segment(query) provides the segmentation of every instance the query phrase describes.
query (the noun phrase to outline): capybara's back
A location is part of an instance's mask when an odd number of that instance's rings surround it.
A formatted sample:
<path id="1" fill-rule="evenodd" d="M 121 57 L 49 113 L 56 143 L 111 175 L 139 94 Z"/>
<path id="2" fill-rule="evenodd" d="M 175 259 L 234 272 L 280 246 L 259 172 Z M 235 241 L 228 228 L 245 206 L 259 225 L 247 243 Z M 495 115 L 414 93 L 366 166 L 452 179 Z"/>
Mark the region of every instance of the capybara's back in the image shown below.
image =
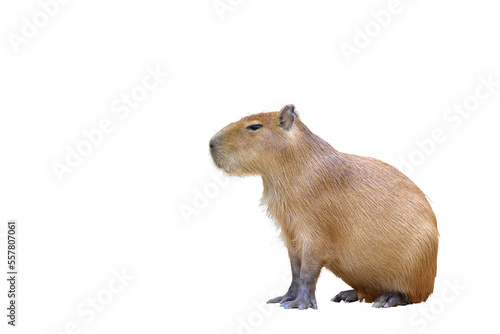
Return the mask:
<path id="1" fill-rule="evenodd" d="M 229 125 L 217 133 L 210 142 L 210 148 L 215 164 L 229 174 L 236 175 L 258 174 L 262 176 L 264 188 L 262 203 L 281 229 L 281 235 L 288 249 L 293 275 L 292 283 L 287 293 L 268 301 L 284 304 L 285 308 L 316 308 L 315 287 L 321 268 L 325 266 L 354 289 L 343 291 L 336 295 L 333 300 L 350 302 L 358 300 L 373 302 L 373 307 L 388 307 L 425 301 L 432 292 L 435 278 L 439 235 L 434 214 L 423 192 L 408 178 L 392 166 L 377 160 L 338 152 L 308 129 L 299 119 L 292 105 L 287 105 L 280 112 L 251 115 Z"/>

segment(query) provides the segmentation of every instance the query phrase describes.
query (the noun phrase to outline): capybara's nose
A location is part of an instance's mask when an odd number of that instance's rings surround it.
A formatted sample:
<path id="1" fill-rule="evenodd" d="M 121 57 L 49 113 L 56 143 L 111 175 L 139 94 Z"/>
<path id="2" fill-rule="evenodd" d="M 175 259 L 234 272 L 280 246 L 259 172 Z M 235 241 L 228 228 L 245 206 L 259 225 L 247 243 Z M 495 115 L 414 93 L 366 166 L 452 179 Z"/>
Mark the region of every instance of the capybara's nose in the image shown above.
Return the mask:
<path id="1" fill-rule="evenodd" d="M 220 143 L 221 137 L 219 134 L 217 134 L 213 136 L 210 141 L 209 144 L 210 151 L 213 152 L 217 149 Z"/>
<path id="2" fill-rule="evenodd" d="M 211 154 L 215 154 L 219 146 L 220 142 L 220 136 L 216 136 L 218 135 L 212 137 L 209 143 L 210 152 Z"/>

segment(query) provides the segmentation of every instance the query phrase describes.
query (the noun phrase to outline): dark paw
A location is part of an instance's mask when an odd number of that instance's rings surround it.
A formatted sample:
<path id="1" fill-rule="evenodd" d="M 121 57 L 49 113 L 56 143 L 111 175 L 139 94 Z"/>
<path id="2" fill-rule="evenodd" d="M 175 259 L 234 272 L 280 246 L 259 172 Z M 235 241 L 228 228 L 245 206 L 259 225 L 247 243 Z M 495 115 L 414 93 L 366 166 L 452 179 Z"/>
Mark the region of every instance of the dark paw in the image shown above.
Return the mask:
<path id="1" fill-rule="evenodd" d="M 405 305 L 409 304 L 409 302 L 405 295 L 399 292 L 389 292 L 381 295 L 373 302 L 372 307 L 377 308 L 385 308 L 392 307 L 400 305 Z"/>
<path id="2" fill-rule="evenodd" d="M 334 302 L 339 302 L 343 300 L 344 301 L 347 303 L 358 301 L 358 296 L 355 290 L 345 290 L 347 291 L 342 291 L 335 296 L 332 300 Z"/>
<path id="3" fill-rule="evenodd" d="M 281 303 L 280 307 L 282 305 L 285 309 L 298 308 L 299 310 L 303 310 L 308 308 L 317 309 L 317 304 L 315 299 L 314 297 L 312 298 L 298 298 L 294 300 Z"/>

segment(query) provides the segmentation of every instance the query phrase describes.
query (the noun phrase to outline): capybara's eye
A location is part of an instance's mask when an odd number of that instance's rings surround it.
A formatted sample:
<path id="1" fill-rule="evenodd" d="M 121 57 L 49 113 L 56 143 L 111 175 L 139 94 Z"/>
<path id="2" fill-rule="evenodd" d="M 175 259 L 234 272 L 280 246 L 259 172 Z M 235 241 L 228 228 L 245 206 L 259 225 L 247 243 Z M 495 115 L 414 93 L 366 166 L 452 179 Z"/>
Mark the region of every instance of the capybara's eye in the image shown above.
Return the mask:
<path id="1" fill-rule="evenodd" d="M 249 130 L 255 131 L 263 127 L 263 125 L 261 124 L 255 124 L 245 127 Z"/>

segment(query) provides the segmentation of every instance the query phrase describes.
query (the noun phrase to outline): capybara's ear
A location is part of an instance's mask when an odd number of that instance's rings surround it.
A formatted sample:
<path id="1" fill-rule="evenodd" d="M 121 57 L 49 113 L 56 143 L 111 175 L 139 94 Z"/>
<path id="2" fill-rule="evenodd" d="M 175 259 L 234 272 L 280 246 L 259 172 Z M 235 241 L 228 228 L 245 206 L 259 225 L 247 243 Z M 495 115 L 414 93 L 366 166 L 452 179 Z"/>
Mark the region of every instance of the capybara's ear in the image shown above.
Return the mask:
<path id="1" fill-rule="evenodd" d="M 287 131 L 291 128 L 296 114 L 294 110 L 295 108 L 293 104 L 290 104 L 283 107 L 278 114 L 278 118 L 279 124 L 280 127 Z"/>

